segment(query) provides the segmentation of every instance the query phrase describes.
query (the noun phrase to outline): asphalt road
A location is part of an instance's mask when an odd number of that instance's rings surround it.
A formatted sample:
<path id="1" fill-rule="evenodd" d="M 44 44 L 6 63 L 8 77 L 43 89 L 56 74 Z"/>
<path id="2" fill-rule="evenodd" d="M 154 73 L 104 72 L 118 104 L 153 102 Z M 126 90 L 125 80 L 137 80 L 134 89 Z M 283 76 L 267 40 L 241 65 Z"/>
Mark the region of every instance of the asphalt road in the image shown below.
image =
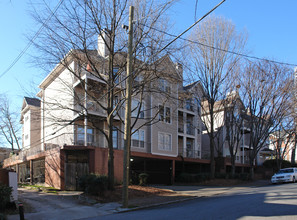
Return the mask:
<path id="1" fill-rule="evenodd" d="M 148 209 L 102 216 L 95 218 L 87 218 L 90 220 L 100 219 L 107 220 L 114 220 L 118 219 L 133 220 L 139 219 L 143 220 L 180 219 L 184 220 L 193 219 L 242 219 L 297 219 L 297 184 L 283 184 L 279 185 L 271 185 L 259 187 L 247 187 L 230 189 L 225 193 L 217 196 L 211 197 L 200 198 L 189 201 Z"/>

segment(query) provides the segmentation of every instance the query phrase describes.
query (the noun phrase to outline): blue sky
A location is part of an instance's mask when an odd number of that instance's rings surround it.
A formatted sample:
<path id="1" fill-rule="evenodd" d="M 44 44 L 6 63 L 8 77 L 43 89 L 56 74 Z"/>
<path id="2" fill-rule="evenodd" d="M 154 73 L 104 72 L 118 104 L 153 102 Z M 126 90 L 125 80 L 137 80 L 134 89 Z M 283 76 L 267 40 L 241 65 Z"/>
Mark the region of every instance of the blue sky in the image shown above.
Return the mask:
<path id="1" fill-rule="evenodd" d="M 213 14 L 222 16 L 233 21 L 238 30 L 246 30 L 249 35 L 247 47 L 252 56 L 274 59 L 283 62 L 297 64 L 297 43 L 296 39 L 297 33 L 297 21 L 296 16 L 297 0 L 278 1 L 274 0 L 226 0 Z M 20 1 L 14 0 L 2 0 L 0 3 L 0 27 L 1 29 L 0 42 L 1 51 L 0 56 L 0 76 L 5 71 L 28 43 L 26 36 L 32 31 L 37 31 L 39 27 L 35 26 L 29 13 L 30 9 L 29 0 L 24 0 Z M 30 63 L 30 56 L 27 54 L 33 51 L 30 48 L 27 53 L 16 63 L 10 71 L 0 78 L 0 93 L 6 93 L 9 97 L 12 105 L 18 112 L 22 103 L 22 97 L 26 95 L 33 95 L 37 90 L 38 84 L 45 75 L 43 71 L 33 67 Z M 183 31 L 194 22 L 195 16 L 195 4 L 196 0 L 181 0 L 173 9 L 170 13 L 173 22 L 176 24 L 174 34 L 178 33 Z M 217 0 L 198 0 L 197 15 L 197 19 L 221 1 Z M 43 2 L 40 0 L 35 0 L 35 2 Z M 55 6 L 52 0 L 52 5 Z"/>

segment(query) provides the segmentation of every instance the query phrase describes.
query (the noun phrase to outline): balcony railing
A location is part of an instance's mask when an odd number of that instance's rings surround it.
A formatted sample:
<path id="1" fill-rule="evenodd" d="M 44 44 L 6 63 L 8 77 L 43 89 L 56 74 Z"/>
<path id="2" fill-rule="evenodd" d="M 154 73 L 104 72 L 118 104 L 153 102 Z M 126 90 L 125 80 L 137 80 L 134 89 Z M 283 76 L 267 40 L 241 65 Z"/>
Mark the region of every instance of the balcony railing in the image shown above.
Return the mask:
<path id="1" fill-rule="evenodd" d="M 98 147 L 100 147 L 100 144 L 102 148 L 102 144 L 101 144 L 98 142 L 89 142 L 88 141 L 87 146 Z M 84 146 L 84 141 L 80 140 L 73 142 L 73 145 L 82 146 Z"/>
<path id="2" fill-rule="evenodd" d="M 185 106 L 188 111 L 194 111 L 194 105 L 192 104 L 186 103 L 186 105 Z"/>
<path id="3" fill-rule="evenodd" d="M 39 146 L 31 147 L 33 148 L 24 149 L 20 151 L 15 154 L 12 155 L 8 158 L 4 160 L 4 165 L 14 163 L 16 161 L 26 161 L 28 157 L 30 157 L 38 154 L 43 152 L 40 145 Z"/>
<path id="4" fill-rule="evenodd" d="M 184 157 L 185 158 L 200 158 L 200 153 L 202 153 L 198 150 L 188 149 L 179 149 L 179 155 Z"/>

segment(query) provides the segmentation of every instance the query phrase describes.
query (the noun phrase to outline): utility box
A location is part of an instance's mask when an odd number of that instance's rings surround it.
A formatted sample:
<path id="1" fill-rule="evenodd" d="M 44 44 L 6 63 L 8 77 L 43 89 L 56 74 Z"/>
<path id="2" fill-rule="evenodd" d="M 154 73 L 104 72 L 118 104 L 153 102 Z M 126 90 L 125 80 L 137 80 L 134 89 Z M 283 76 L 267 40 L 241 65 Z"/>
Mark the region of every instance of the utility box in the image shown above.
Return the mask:
<path id="1" fill-rule="evenodd" d="M 17 188 L 18 190 L 17 174 L 16 172 L 10 171 L 9 172 L 9 186 L 12 187 L 13 191 L 12 189 L 12 196 L 11 200 L 13 201 L 17 201 L 18 199 L 18 192 Z"/>

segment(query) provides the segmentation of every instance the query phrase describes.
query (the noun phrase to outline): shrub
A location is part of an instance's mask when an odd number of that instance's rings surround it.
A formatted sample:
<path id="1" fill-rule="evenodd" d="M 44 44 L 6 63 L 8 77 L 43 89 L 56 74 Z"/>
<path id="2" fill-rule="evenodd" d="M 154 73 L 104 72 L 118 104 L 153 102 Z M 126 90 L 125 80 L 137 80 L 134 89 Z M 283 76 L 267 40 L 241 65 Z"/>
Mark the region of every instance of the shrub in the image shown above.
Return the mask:
<path id="1" fill-rule="evenodd" d="M 146 173 L 142 173 L 140 174 L 139 175 L 139 185 L 141 185 L 142 186 L 147 184 L 147 180 L 149 175 Z"/>
<path id="2" fill-rule="evenodd" d="M 264 161 L 263 166 L 266 168 L 273 168 L 273 170 L 277 170 L 277 160 L 275 159 L 272 159 Z M 286 160 L 282 160 L 282 168 L 287 168 L 292 166 L 291 162 Z"/>
<path id="3" fill-rule="evenodd" d="M 83 176 L 79 180 L 79 185 L 83 191 L 84 190 L 87 194 L 96 195 L 103 195 L 106 190 L 107 190 L 108 184 L 108 180 L 107 176 L 101 175 L 91 174 Z"/>
<path id="4" fill-rule="evenodd" d="M 1 211 L 4 210 L 7 205 L 8 204 L 10 203 L 10 199 L 12 191 L 12 187 L 7 186 L 2 184 L 0 184 L 0 209 Z"/>

